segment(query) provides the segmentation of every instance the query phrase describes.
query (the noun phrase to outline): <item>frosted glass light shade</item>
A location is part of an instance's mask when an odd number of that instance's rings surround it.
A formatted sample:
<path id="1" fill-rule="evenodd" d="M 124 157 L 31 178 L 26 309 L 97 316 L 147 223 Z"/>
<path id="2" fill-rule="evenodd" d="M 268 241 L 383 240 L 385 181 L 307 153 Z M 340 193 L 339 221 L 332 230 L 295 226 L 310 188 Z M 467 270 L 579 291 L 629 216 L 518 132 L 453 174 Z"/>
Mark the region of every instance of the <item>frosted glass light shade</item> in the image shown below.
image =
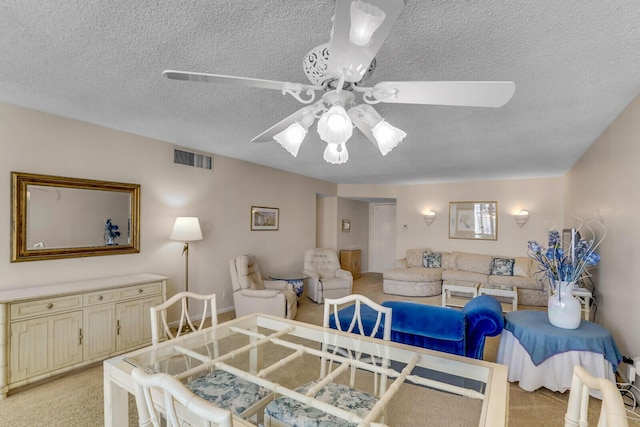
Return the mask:
<path id="1" fill-rule="evenodd" d="M 288 127 L 283 131 L 274 136 L 273 139 L 277 142 L 294 157 L 296 157 L 302 142 L 307 134 L 307 129 L 299 123 L 295 122 Z"/>
<path id="2" fill-rule="evenodd" d="M 407 134 L 403 131 L 391 125 L 383 119 L 372 128 L 372 134 L 378 143 L 378 147 L 383 156 L 387 154 L 401 142 L 405 138 Z"/>
<path id="3" fill-rule="evenodd" d="M 427 225 L 431 225 L 435 219 L 436 215 L 436 212 L 432 210 L 423 216 L 424 220 Z"/>
<path id="4" fill-rule="evenodd" d="M 348 161 L 348 152 L 345 144 L 328 144 L 324 152 L 324 160 L 332 164 L 340 164 L 344 163 Z"/>
<path id="5" fill-rule="evenodd" d="M 172 240 L 176 240 L 186 242 L 200 240 L 204 239 L 203 238 L 198 218 L 196 217 L 177 217 L 172 231 L 169 238 Z"/>
<path id="6" fill-rule="evenodd" d="M 319 118 L 317 130 L 320 136 L 324 141 L 330 144 L 342 144 L 345 142 L 352 136 L 353 128 L 352 122 L 344 108 L 338 105 L 334 105 Z"/>
<path id="7" fill-rule="evenodd" d="M 525 209 L 522 209 L 517 215 L 513 215 L 516 223 L 519 227 L 523 227 L 527 222 L 529 218 L 529 211 Z"/>
<path id="8" fill-rule="evenodd" d="M 375 6 L 360 0 L 356 0 L 351 3 L 350 10 L 351 23 L 350 34 L 350 41 L 354 44 L 360 46 L 366 46 L 370 41 L 372 36 L 382 23 L 386 15 L 382 10 Z"/>

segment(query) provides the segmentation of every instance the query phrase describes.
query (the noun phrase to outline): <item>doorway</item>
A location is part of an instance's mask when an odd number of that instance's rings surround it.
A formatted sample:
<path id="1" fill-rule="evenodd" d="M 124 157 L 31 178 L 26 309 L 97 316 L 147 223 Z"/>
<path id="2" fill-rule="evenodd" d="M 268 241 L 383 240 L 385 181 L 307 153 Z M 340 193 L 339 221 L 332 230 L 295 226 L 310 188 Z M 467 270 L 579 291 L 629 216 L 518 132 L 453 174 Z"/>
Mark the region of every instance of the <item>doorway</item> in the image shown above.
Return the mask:
<path id="1" fill-rule="evenodd" d="M 374 203 L 370 205 L 370 223 L 369 240 L 369 271 L 374 272 L 381 273 L 386 270 L 392 268 L 395 257 L 396 227 L 396 204 L 376 204 Z"/>

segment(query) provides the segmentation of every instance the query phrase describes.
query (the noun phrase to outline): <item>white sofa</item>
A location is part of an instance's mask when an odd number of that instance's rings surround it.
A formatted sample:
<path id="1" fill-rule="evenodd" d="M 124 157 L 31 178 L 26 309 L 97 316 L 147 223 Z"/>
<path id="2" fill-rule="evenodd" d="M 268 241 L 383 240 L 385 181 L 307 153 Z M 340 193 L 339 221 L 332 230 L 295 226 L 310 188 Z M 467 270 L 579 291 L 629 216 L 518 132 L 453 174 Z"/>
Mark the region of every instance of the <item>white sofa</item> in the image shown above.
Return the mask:
<path id="1" fill-rule="evenodd" d="M 432 251 L 428 248 L 407 249 L 407 257 L 394 261 L 394 268 L 383 272 L 383 289 L 385 293 L 408 296 L 431 296 L 441 294 L 443 283 L 462 284 L 473 285 L 478 283 L 496 285 L 511 285 L 517 287 L 519 305 L 546 306 L 548 295 L 546 286 L 534 276 L 536 269 L 535 265 L 529 257 L 511 257 L 459 252 L 438 252 Z M 513 268 L 512 275 L 491 274 L 494 258 L 501 260 L 513 260 Z M 437 268 L 424 268 L 425 254 L 437 254 L 441 254 L 441 266 Z"/>

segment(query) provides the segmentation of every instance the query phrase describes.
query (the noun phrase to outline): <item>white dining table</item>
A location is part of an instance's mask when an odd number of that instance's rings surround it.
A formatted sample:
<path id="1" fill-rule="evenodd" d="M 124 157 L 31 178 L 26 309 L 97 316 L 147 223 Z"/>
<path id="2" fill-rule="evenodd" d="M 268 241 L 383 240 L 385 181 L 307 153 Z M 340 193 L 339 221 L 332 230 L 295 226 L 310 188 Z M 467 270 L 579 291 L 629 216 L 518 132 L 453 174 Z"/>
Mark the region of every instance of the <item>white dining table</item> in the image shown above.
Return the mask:
<path id="1" fill-rule="evenodd" d="M 501 427 L 507 425 L 508 390 L 507 367 L 499 364 L 429 350 L 338 331 L 292 320 L 259 314 L 252 314 L 170 340 L 109 359 L 104 362 L 104 426 L 109 427 L 128 425 L 128 395 L 134 393 L 132 370 L 138 366 L 148 372 L 167 372 L 186 382 L 203 375 L 213 369 L 223 369 L 269 389 L 277 395 L 283 395 L 309 403 L 308 398 L 287 387 L 269 380 L 267 373 L 287 368 L 287 364 L 281 360 L 265 367 L 266 355 L 276 347 L 290 351 L 287 360 L 292 360 L 300 355 L 307 355 L 314 364 L 321 360 L 342 357 L 323 350 L 322 344 L 366 352 L 390 360 L 391 368 L 370 367 L 363 361 L 352 362 L 361 370 L 384 371 L 390 381 L 386 393 L 380 400 L 387 402 L 403 384 L 414 384 L 481 401 L 481 410 L 476 424 L 481 427 Z M 344 410 L 330 404 L 321 408 L 337 416 L 344 416 Z M 234 426 L 251 426 L 253 422 L 234 415 Z M 244 371 L 228 365 L 233 358 L 245 360 Z M 363 418 L 351 418 L 361 425 L 380 425 Z M 426 370 L 437 373 L 437 380 L 418 374 Z M 384 419 L 390 425 L 394 425 L 393 419 Z M 310 405 L 316 406 L 312 398 Z M 456 378 L 452 382 L 446 378 Z"/>

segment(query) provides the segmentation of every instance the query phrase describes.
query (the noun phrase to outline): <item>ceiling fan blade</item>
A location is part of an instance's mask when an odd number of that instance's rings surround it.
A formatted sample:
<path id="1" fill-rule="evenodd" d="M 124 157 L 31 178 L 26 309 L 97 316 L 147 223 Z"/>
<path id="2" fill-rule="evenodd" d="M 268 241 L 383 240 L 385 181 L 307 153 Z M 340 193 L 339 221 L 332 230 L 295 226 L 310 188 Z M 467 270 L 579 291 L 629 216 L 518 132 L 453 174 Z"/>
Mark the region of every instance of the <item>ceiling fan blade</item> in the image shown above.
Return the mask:
<path id="1" fill-rule="evenodd" d="M 250 141 L 258 143 L 267 142 L 273 142 L 273 137 L 287 128 L 292 124 L 297 121 L 299 122 L 302 121 L 303 115 L 307 112 L 309 107 L 304 107 L 279 122 L 255 137 Z"/>
<path id="2" fill-rule="evenodd" d="M 423 81 L 409 82 L 380 82 L 372 88 L 373 97 L 380 102 L 391 103 L 426 104 L 435 105 L 487 107 L 502 107 L 511 99 L 515 91 L 515 83 L 510 81 Z"/>
<path id="3" fill-rule="evenodd" d="M 336 8 L 332 36 L 328 46 L 329 52 L 328 72 L 338 78 L 344 74 L 346 82 L 355 82 L 360 81 L 383 43 L 387 37 L 391 29 L 404 7 L 404 0 L 366 0 L 367 5 L 375 7 L 384 13 L 384 18 L 367 43 L 363 45 L 364 40 L 351 37 L 353 18 L 351 12 L 354 3 L 362 4 L 362 1 L 336 0 Z"/>
<path id="4" fill-rule="evenodd" d="M 206 73 L 192 72 L 170 70 L 166 70 L 162 73 L 166 78 L 177 80 L 203 82 L 208 82 L 222 84 L 228 84 L 276 90 L 295 90 L 299 91 L 304 90 L 322 90 L 322 86 L 315 86 L 296 83 L 284 82 L 269 80 L 222 75 Z"/>

